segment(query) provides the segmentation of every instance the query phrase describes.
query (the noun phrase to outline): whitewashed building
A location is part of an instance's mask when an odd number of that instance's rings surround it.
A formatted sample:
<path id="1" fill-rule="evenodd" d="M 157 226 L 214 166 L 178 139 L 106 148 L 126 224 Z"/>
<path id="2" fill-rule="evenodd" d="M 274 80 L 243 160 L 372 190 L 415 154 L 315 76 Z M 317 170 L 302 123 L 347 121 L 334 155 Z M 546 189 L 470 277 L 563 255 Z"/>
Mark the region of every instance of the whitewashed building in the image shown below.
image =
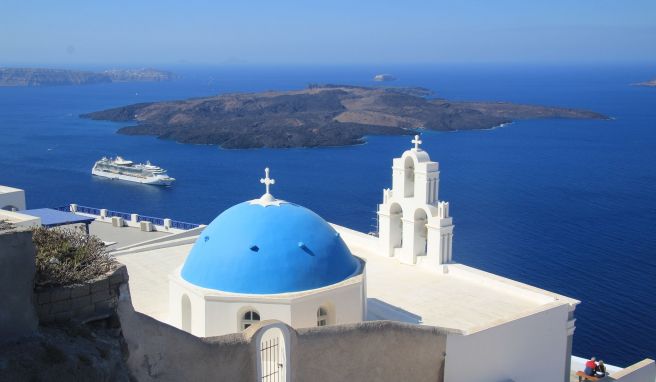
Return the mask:
<path id="1" fill-rule="evenodd" d="M 169 304 L 171 322 L 180 328 L 198 336 L 213 336 L 241 331 L 263 319 L 275 319 L 296 327 L 308 327 L 360 322 L 365 316 L 365 262 L 352 255 L 339 233 L 315 213 L 301 206 L 274 198 L 269 189 L 274 182 L 266 168 L 266 177 L 261 180 L 266 186 L 266 192 L 261 198 L 241 203 L 221 213 L 199 236 L 184 263 L 170 278 Z"/>

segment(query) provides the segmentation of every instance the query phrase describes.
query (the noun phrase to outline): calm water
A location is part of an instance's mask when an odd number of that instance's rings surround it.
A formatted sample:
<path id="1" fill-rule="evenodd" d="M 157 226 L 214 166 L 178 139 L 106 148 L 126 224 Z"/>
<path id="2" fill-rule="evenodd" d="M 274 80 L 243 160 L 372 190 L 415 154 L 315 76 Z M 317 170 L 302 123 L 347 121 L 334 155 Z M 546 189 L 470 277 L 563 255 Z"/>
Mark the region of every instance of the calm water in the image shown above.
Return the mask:
<path id="1" fill-rule="evenodd" d="M 452 99 L 497 100 L 586 108 L 613 116 L 613 121 L 528 120 L 490 131 L 424 134 L 424 146 L 441 165 L 441 199 L 450 201 L 456 226 L 455 257 L 460 262 L 582 300 L 578 309 L 574 353 L 586 357 L 592 355 L 622 366 L 656 354 L 656 328 L 653 323 L 656 306 L 656 89 L 633 87 L 626 84 L 656 76 L 648 67 L 468 67 L 317 68 L 177 69 L 185 78 L 177 82 L 160 84 L 111 84 L 78 87 L 0 88 L 0 183 L 26 189 L 29 208 L 56 206 L 75 203 L 207 224 L 225 208 L 263 193 L 259 180 L 266 165 L 272 168 L 275 196 L 303 204 L 333 222 L 365 231 L 374 230 L 376 205 L 391 182 L 391 159 L 411 147 L 408 137 L 371 137 L 365 145 L 341 148 L 269 150 L 222 150 L 212 146 L 184 145 L 148 137 L 131 137 L 114 134 L 120 124 L 82 120 L 76 117 L 81 113 L 138 102 L 202 96 L 224 92 L 300 88 L 311 82 L 371 85 L 373 73 L 391 72 L 401 79 L 393 85 L 417 85 L 433 89 L 437 95 Z M 176 186 L 167 189 L 94 179 L 89 173 L 93 162 L 103 156 L 118 154 L 137 161 L 152 160 L 178 179 Z"/>

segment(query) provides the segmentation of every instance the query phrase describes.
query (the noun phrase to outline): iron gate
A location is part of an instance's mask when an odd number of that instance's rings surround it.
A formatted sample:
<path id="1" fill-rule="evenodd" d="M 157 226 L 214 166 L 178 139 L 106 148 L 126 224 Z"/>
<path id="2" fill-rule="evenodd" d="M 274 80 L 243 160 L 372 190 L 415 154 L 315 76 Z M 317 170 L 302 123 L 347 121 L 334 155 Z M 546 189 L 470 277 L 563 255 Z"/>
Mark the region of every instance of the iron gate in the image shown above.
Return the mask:
<path id="1" fill-rule="evenodd" d="M 273 338 L 262 342 L 262 346 L 260 352 L 262 373 L 261 378 L 261 382 L 284 382 L 283 374 L 282 372 L 283 364 L 281 354 L 280 340 L 277 335 Z"/>

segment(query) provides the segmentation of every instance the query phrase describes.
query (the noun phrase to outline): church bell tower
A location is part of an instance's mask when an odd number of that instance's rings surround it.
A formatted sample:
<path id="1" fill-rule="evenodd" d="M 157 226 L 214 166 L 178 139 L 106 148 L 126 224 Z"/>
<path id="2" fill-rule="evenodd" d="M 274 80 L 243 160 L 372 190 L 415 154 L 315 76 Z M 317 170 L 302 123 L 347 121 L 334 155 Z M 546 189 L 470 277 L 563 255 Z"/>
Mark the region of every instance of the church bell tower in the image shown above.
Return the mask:
<path id="1" fill-rule="evenodd" d="M 451 262 L 452 258 L 453 223 L 449 213 L 449 203 L 438 200 L 439 180 L 439 164 L 430 160 L 429 154 L 419 147 L 422 142 L 417 134 L 412 141 L 415 147 L 404 152 L 400 158 L 394 158 L 392 168 L 393 176 L 392 189 L 383 190 L 383 203 L 378 207 L 380 249 L 384 255 L 398 258 L 403 263 L 434 267 Z"/>

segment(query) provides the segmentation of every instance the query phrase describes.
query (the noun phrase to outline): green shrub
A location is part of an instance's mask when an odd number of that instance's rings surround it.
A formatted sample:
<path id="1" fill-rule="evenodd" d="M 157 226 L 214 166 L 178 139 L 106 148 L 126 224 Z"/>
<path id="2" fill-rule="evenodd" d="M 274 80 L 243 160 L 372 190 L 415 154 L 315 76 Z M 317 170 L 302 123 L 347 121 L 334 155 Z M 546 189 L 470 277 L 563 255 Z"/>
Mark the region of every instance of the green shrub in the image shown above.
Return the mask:
<path id="1" fill-rule="evenodd" d="M 33 230 L 33 239 L 36 249 L 36 286 L 61 286 L 86 282 L 106 273 L 116 266 L 116 260 L 108 254 L 103 242 L 98 238 L 74 229 L 48 229 L 41 227 Z"/>

